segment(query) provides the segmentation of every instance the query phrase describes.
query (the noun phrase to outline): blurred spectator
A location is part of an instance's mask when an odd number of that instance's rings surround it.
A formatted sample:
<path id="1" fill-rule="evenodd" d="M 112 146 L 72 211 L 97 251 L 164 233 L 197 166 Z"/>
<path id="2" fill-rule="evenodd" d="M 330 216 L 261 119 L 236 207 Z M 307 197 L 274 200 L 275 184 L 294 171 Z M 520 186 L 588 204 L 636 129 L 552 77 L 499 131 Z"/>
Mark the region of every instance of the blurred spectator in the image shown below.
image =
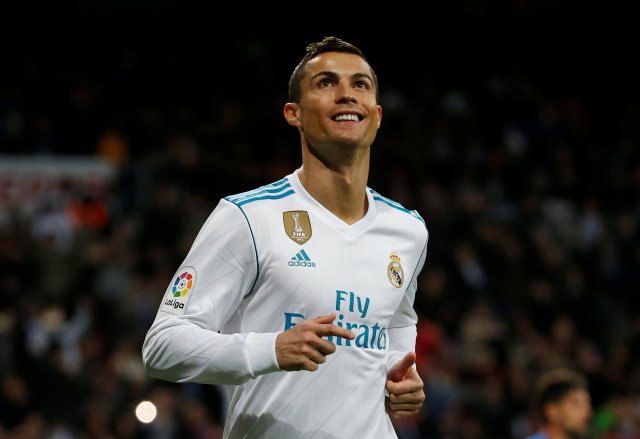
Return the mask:
<path id="1" fill-rule="evenodd" d="M 547 371 L 540 376 L 537 380 L 532 398 L 535 412 L 538 417 L 536 425 L 537 432 L 529 436 L 525 439 L 566 439 L 587 438 L 590 431 L 590 423 L 592 415 L 592 406 L 587 382 L 585 378 L 571 369 L 560 368 Z"/>

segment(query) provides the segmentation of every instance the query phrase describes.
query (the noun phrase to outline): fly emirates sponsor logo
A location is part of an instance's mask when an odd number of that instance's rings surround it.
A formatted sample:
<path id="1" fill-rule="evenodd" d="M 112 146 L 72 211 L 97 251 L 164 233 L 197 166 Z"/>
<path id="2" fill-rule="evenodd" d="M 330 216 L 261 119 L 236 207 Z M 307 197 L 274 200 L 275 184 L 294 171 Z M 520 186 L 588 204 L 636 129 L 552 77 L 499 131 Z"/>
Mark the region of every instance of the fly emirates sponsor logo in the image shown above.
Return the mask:
<path id="1" fill-rule="evenodd" d="M 336 290 L 336 297 L 335 308 L 338 313 L 337 317 L 334 323 L 338 326 L 354 332 L 356 336 L 354 340 L 345 339 L 341 337 L 327 336 L 327 340 L 334 343 L 339 346 L 343 346 L 370 349 L 385 350 L 387 346 L 387 328 L 376 322 L 372 325 L 363 322 L 366 316 L 371 302 L 370 298 L 358 295 L 353 292 L 349 292 L 340 290 Z M 284 329 L 285 331 L 293 327 L 299 322 L 305 319 L 305 315 L 298 313 L 284 312 Z"/>

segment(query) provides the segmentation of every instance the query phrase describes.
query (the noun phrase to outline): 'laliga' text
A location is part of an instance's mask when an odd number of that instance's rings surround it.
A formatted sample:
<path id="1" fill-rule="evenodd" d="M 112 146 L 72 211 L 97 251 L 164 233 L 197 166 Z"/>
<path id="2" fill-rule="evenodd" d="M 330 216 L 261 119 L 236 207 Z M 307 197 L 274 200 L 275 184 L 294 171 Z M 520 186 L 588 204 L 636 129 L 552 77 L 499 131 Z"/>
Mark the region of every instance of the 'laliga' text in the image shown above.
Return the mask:
<path id="1" fill-rule="evenodd" d="M 183 309 L 185 305 L 181 302 L 177 300 L 171 299 L 166 299 L 164 303 L 164 305 L 166 305 L 174 308 L 175 309 L 179 309 L 177 308 Z"/>

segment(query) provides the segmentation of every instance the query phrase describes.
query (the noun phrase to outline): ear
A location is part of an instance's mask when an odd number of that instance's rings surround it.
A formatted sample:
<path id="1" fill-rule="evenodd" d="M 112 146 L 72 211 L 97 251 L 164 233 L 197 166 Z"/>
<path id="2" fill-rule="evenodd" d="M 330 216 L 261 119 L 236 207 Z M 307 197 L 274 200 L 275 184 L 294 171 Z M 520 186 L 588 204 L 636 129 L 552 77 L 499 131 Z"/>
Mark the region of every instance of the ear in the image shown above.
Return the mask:
<path id="1" fill-rule="evenodd" d="M 378 115 L 377 127 L 380 128 L 382 117 L 382 107 L 379 105 L 377 105 L 377 117 Z"/>
<path id="2" fill-rule="evenodd" d="M 296 127 L 300 127 L 301 125 L 299 114 L 300 109 L 298 103 L 286 103 L 284 107 L 284 116 L 287 122 L 291 125 Z"/>
<path id="3" fill-rule="evenodd" d="M 558 412 L 559 414 L 559 409 L 556 404 L 552 403 L 548 403 L 543 409 L 545 417 L 550 423 L 554 424 L 557 422 Z"/>

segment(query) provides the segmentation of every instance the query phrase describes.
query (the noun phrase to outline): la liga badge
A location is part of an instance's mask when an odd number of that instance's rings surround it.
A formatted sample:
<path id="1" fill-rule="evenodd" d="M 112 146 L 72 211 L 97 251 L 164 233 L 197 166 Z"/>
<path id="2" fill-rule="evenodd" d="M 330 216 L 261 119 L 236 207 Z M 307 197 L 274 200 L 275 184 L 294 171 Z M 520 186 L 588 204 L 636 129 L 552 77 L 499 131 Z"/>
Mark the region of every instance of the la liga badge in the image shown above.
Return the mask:
<path id="1" fill-rule="evenodd" d="M 192 292 L 195 286 L 197 275 L 195 268 L 190 266 L 186 266 L 179 269 L 168 287 L 163 299 L 160 309 L 162 311 L 177 315 L 183 315 L 187 305 L 192 295 Z"/>

